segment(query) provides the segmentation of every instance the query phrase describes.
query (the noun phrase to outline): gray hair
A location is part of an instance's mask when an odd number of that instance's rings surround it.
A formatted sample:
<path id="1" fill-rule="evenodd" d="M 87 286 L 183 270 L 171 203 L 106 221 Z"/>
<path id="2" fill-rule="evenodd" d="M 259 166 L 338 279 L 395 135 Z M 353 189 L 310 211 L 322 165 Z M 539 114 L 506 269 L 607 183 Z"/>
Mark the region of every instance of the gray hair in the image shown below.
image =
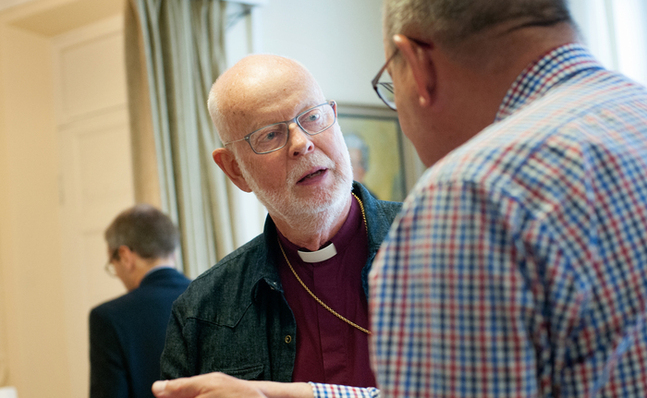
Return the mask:
<path id="1" fill-rule="evenodd" d="M 106 230 L 104 236 L 110 252 L 114 252 L 122 245 L 126 246 L 143 258 L 150 259 L 166 258 L 173 254 L 179 243 L 179 231 L 169 217 L 154 207 L 146 204 L 139 204 L 122 212 L 117 216 Z"/>
<path id="2" fill-rule="evenodd" d="M 213 88 L 216 84 L 214 83 L 209 93 L 208 98 L 207 105 L 210 116 L 214 125 L 215 125 L 218 136 L 222 143 L 222 135 L 221 130 L 224 129 L 223 116 L 218 103 L 218 99 Z"/>
<path id="3" fill-rule="evenodd" d="M 385 37 L 391 37 L 396 34 L 411 35 L 415 38 L 422 39 L 433 37 L 450 45 L 455 44 L 468 37 L 483 30 L 508 21 L 521 18 L 527 19 L 529 23 L 537 25 L 550 25 L 562 22 L 573 23 L 565 0 L 384 0 L 383 12 Z"/>

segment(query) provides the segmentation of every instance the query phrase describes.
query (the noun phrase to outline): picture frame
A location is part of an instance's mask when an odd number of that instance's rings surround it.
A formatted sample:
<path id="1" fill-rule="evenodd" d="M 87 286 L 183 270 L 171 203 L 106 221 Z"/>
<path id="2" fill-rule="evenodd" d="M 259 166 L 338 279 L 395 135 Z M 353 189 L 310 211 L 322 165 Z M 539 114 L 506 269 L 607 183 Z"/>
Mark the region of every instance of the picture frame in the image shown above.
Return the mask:
<path id="1" fill-rule="evenodd" d="M 353 166 L 354 179 L 364 185 L 373 195 L 382 200 L 402 201 L 424 171 L 424 167 L 411 143 L 402 133 L 399 123 L 397 113 L 385 107 L 350 104 L 338 104 L 338 122 L 347 144 Z"/>

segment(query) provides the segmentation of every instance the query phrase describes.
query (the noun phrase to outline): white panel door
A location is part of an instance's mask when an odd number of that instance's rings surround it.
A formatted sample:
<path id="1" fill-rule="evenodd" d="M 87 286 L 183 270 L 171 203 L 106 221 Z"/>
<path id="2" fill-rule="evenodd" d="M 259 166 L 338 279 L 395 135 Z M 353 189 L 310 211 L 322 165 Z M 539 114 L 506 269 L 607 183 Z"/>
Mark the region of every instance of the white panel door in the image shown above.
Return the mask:
<path id="1" fill-rule="evenodd" d="M 53 42 L 54 66 L 61 169 L 61 196 L 63 259 L 67 262 L 64 273 L 66 288 L 66 326 L 69 349 L 69 369 L 74 398 L 87 397 L 89 376 L 88 345 L 88 313 L 93 306 L 126 292 L 120 281 L 107 275 L 102 268 L 108 258 L 102 232 L 118 212 L 134 204 L 134 197 L 129 126 L 127 109 L 123 46 L 123 31 L 121 18 L 112 18 L 55 38 Z"/>

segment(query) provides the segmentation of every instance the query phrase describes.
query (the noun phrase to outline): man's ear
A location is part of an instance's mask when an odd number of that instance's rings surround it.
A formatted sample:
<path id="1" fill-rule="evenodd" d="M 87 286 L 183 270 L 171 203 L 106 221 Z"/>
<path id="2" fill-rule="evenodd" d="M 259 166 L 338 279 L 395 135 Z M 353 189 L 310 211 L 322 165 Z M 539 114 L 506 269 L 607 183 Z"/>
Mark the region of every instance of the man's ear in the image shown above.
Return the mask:
<path id="1" fill-rule="evenodd" d="M 403 35 L 397 34 L 392 38 L 395 44 L 409 66 L 416 84 L 416 88 L 419 99 L 419 103 L 421 107 L 429 106 L 433 100 L 436 83 L 436 74 L 431 52 L 434 47 L 430 44 L 425 44 L 414 41 Z"/>
<path id="2" fill-rule="evenodd" d="M 119 259 L 124 269 L 130 272 L 134 269 L 136 261 L 135 254 L 128 246 L 122 245 L 118 248 Z"/>
<path id="3" fill-rule="evenodd" d="M 225 148 L 217 148 L 212 152 L 212 156 L 215 162 L 223 171 L 228 177 L 237 187 L 245 192 L 250 192 L 252 191 L 244 178 L 233 153 Z"/>

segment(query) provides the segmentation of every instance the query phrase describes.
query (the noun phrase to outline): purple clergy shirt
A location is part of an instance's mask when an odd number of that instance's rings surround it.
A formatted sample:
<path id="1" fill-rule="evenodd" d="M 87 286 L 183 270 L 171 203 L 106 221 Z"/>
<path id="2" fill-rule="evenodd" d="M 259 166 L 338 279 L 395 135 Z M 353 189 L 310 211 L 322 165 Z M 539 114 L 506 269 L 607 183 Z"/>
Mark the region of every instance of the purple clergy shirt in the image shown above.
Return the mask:
<path id="1" fill-rule="evenodd" d="M 287 301 L 294 314 L 297 324 L 296 347 L 296 356 L 293 378 L 295 382 L 316 382 L 368 387 L 376 385 L 374 376 L 370 368 L 368 349 L 368 335 L 341 320 L 315 301 L 299 283 L 283 258 L 280 259 L 279 272 Z M 353 197 L 350 211 L 346 221 L 331 241 L 335 246 L 337 254 L 331 258 L 322 262 L 310 263 L 303 262 L 297 252 L 300 248 L 291 243 L 279 233 L 279 238 L 289 260 L 296 272 L 309 289 L 327 305 L 346 318 L 364 328 L 368 329 L 368 311 L 367 300 L 361 282 L 361 273 L 368 256 L 367 231 L 357 199 Z"/>

